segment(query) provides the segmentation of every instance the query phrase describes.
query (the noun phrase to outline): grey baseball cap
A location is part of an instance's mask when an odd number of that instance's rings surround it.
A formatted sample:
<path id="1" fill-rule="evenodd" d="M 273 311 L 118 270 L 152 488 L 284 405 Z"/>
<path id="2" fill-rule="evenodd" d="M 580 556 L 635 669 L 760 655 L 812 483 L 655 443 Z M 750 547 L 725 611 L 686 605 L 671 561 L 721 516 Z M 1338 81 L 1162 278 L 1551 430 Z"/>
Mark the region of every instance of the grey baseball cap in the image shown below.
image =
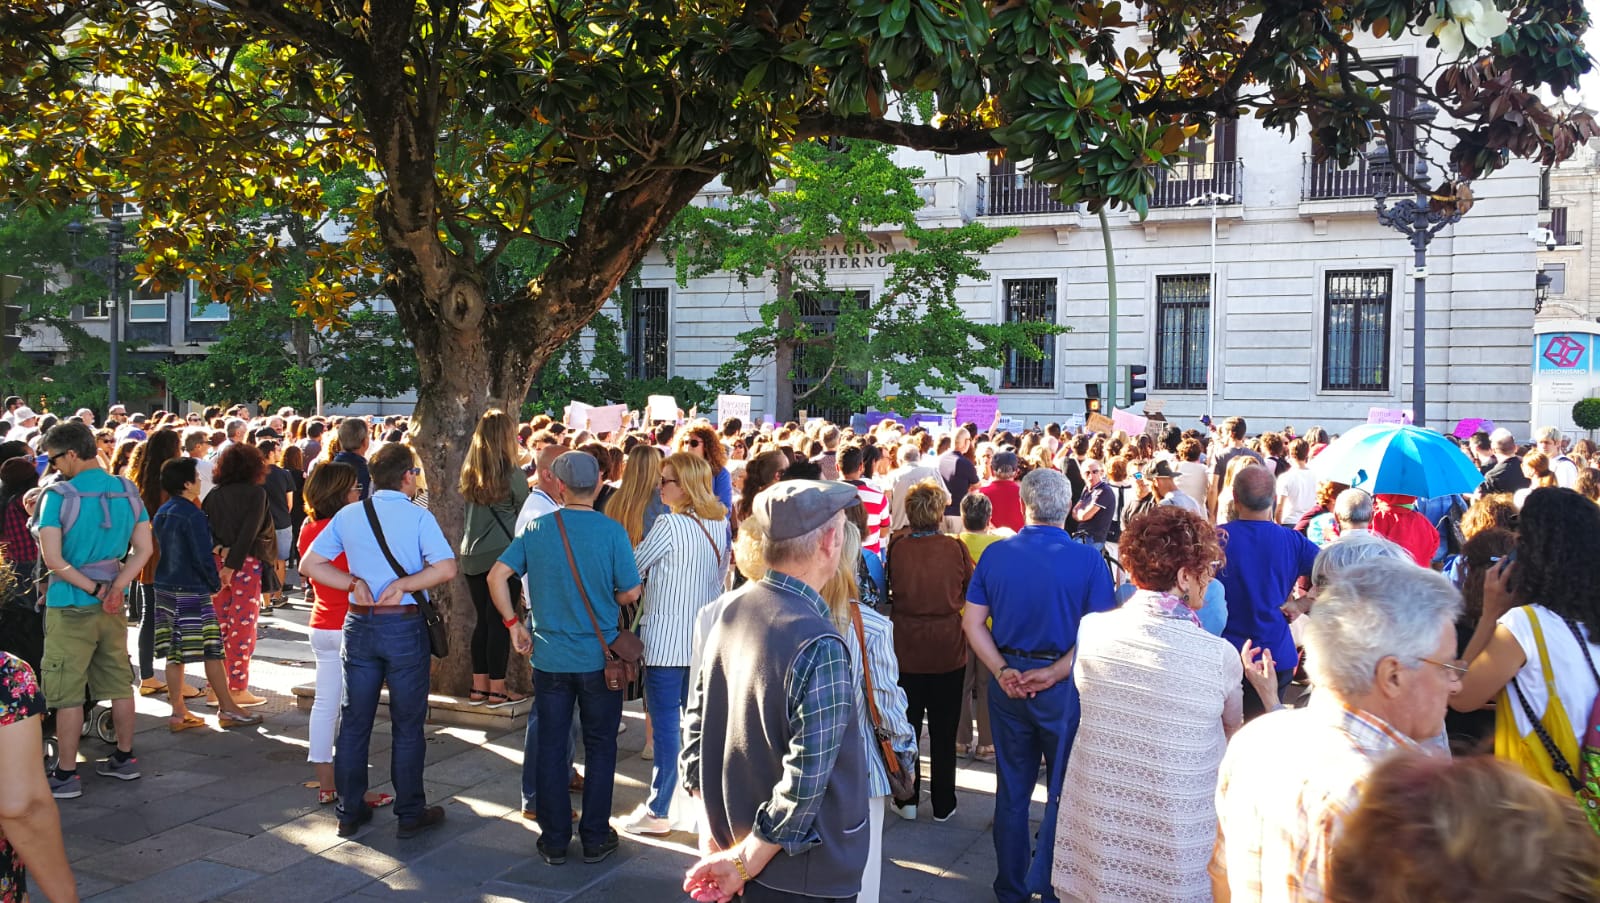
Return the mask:
<path id="1" fill-rule="evenodd" d="M 598 463 L 592 455 L 581 451 L 570 451 L 560 455 L 550 466 L 551 472 L 564 486 L 581 492 L 591 489 L 599 483 L 599 470 Z"/>
<path id="2" fill-rule="evenodd" d="M 762 491 L 754 501 L 753 514 L 757 523 L 771 540 L 786 540 L 805 535 L 827 524 L 834 515 L 857 503 L 859 497 L 855 487 L 844 482 L 805 480 L 788 480 L 779 482 Z"/>

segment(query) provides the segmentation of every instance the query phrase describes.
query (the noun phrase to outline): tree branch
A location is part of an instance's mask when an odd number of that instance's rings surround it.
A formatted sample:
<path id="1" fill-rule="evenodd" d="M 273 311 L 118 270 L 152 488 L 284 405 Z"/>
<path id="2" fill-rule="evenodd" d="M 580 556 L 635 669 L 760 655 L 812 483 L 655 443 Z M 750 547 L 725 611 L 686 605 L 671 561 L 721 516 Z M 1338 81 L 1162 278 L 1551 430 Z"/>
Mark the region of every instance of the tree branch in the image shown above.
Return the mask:
<path id="1" fill-rule="evenodd" d="M 844 137 L 875 141 L 914 149 L 961 155 L 998 150 L 1002 145 L 994 139 L 988 129 L 948 129 L 893 120 L 854 116 L 844 117 L 823 113 L 810 113 L 799 116 L 795 134 L 797 138 Z"/>

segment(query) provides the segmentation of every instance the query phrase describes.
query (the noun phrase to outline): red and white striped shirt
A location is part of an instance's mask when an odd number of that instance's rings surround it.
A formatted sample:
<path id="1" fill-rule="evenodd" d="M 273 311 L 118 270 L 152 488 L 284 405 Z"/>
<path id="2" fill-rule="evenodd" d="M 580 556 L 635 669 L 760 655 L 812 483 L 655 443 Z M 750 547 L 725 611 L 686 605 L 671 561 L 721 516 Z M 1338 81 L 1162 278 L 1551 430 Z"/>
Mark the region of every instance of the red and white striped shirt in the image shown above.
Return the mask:
<path id="1" fill-rule="evenodd" d="M 862 548 L 881 554 L 884 528 L 889 518 L 889 497 L 882 491 L 864 480 L 848 480 L 849 483 L 857 488 L 858 494 L 866 511 L 867 521 L 867 535 L 862 538 Z"/>

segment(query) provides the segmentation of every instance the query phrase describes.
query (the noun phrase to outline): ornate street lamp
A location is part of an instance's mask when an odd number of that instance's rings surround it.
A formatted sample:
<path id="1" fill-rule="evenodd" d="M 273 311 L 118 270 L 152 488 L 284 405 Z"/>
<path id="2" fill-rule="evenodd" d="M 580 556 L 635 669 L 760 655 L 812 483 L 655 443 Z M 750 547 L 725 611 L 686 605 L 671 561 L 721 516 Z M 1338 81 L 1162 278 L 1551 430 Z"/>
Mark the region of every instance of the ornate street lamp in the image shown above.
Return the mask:
<path id="1" fill-rule="evenodd" d="M 1554 278 L 1546 271 L 1541 269 L 1536 273 L 1535 286 L 1535 297 L 1534 310 L 1535 314 L 1540 313 L 1544 304 L 1548 299 L 1551 286 Z"/>
<path id="2" fill-rule="evenodd" d="M 1396 179 L 1395 162 L 1385 142 L 1379 137 L 1376 147 L 1367 156 L 1379 223 L 1396 230 L 1410 239 L 1414 252 L 1414 307 L 1412 375 L 1414 424 L 1422 427 L 1426 422 L 1426 250 L 1434 235 L 1460 219 L 1463 211 L 1454 206 L 1433 205 L 1430 201 L 1427 161 L 1421 151 L 1417 152 L 1412 182 L 1416 197 L 1398 200 L 1387 206 L 1385 202 Z M 1425 126 L 1432 123 L 1438 112 L 1433 106 L 1423 102 L 1412 114 L 1412 120 Z"/>
<path id="3" fill-rule="evenodd" d="M 105 278 L 109 285 L 110 297 L 108 306 L 109 322 L 109 349 L 108 408 L 119 403 L 119 363 L 122 308 L 120 304 L 123 276 L 122 255 L 132 248 L 125 241 L 125 230 L 119 214 L 113 213 L 106 225 L 107 251 L 105 256 L 80 262 L 82 267 Z M 80 221 L 73 221 L 66 227 L 70 237 L 74 265 L 81 265 L 77 258 L 78 247 L 86 228 Z"/>

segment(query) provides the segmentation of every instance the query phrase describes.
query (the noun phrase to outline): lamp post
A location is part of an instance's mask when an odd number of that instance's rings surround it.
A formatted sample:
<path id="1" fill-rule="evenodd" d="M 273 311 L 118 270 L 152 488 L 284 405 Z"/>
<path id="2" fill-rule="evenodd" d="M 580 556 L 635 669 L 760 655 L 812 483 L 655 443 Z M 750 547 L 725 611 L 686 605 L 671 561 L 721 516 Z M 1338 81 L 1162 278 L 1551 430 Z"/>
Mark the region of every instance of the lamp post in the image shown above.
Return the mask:
<path id="1" fill-rule="evenodd" d="M 1554 278 L 1546 271 L 1541 269 L 1536 273 L 1535 284 L 1535 294 L 1534 313 L 1539 315 L 1544 304 L 1548 299 L 1549 294 Z"/>
<path id="2" fill-rule="evenodd" d="M 1216 302 L 1217 268 L 1216 253 L 1217 231 L 1217 205 L 1231 203 L 1234 199 L 1232 195 L 1211 191 L 1190 199 L 1186 203 L 1191 206 L 1206 204 L 1210 209 L 1210 266 L 1208 274 L 1208 309 L 1206 349 L 1207 417 L 1215 413 L 1214 399 L 1215 387 L 1214 370 L 1216 338 Z"/>
<path id="3" fill-rule="evenodd" d="M 1412 408 L 1415 426 L 1426 426 L 1426 264 L 1427 248 L 1434 235 L 1460 219 L 1461 212 L 1432 209 L 1428 192 L 1428 165 L 1423 153 L 1417 153 L 1413 181 L 1415 197 L 1384 206 L 1395 174 L 1395 163 L 1385 142 L 1380 138 L 1375 149 L 1368 154 L 1369 175 L 1372 180 L 1378 222 L 1401 233 L 1410 239 L 1414 252 L 1414 303 L 1412 376 L 1413 388 Z M 1437 110 L 1425 102 L 1414 111 L 1413 119 L 1425 125 L 1430 123 L 1437 117 Z"/>
<path id="4" fill-rule="evenodd" d="M 120 216 L 114 213 L 106 224 L 107 250 L 106 256 L 81 262 L 82 267 L 105 277 L 109 285 L 110 297 L 108 306 L 109 320 L 109 353 L 108 408 L 119 403 L 119 365 L 122 307 L 120 303 L 123 275 L 121 257 L 129 247 L 124 243 L 125 229 Z M 78 263 L 77 252 L 85 227 L 80 221 L 72 221 L 67 227 L 71 241 L 74 264 Z"/>

